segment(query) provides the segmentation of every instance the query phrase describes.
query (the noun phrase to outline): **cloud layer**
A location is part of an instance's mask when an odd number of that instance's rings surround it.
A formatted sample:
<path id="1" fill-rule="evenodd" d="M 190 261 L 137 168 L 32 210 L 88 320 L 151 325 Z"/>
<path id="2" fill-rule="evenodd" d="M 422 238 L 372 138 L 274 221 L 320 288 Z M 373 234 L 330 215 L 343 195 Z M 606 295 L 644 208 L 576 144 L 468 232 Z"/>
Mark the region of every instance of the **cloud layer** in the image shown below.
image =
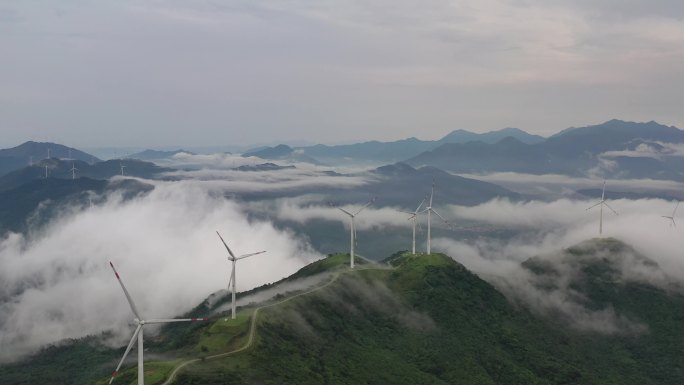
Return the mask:
<path id="1" fill-rule="evenodd" d="M 548 202 L 534 202 L 516 203 L 505 200 L 496 200 L 474 207 L 452 207 L 452 214 L 462 220 L 483 222 L 498 228 L 504 227 L 516 233 L 511 239 L 478 238 L 463 241 L 441 238 L 434 241 L 435 249 L 442 250 L 466 267 L 497 286 L 513 298 L 522 301 L 535 311 L 545 314 L 561 315 L 576 328 L 603 333 L 637 332 L 645 328 L 640 323 L 617 314 L 612 308 L 590 311 L 584 305 L 580 294 L 570 285 L 570 281 L 577 273 L 567 261 L 562 260 L 561 250 L 598 236 L 598 207 L 588 213 L 585 209 L 595 202 L 563 200 Z M 623 279 L 647 283 L 666 290 L 673 290 L 673 283 L 684 281 L 684 261 L 681 257 L 684 241 L 681 227 L 671 227 L 668 219 L 661 217 L 671 215 L 675 206 L 673 202 L 654 200 L 618 200 L 609 202 L 621 215 L 616 216 L 606 210 L 604 214 L 603 236 L 616 238 L 633 247 L 640 254 L 656 262 L 659 268 L 648 267 L 630 253 L 617 256 L 618 267 Z M 537 288 L 537 277 L 521 267 L 521 263 L 534 256 L 539 256 L 557 266 L 560 275 L 554 283 L 558 287 L 551 292 Z"/>
<path id="2" fill-rule="evenodd" d="M 3 347 L 0 360 L 13 359 L 65 338 L 75 338 L 110 330 L 115 332 L 115 343 L 123 343 L 131 333 L 128 323 L 134 318 L 107 262 L 113 261 L 143 316 L 148 318 L 177 316 L 198 304 L 209 294 L 226 287 L 229 271 L 225 250 L 214 232 L 219 230 L 235 252 L 246 253 L 265 249 L 268 253 L 240 262 L 237 289 L 241 291 L 285 277 L 320 256 L 306 244 L 287 231 L 275 229 L 269 222 L 250 221 L 238 205 L 221 197 L 213 197 L 201 183 L 160 183 L 149 195 L 124 202 L 120 197 L 110 196 L 100 205 L 90 208 L 69 208 L 41 232 L 26 238 L 17 234 L 10 234 L 0 242 L 0 343 Z"/>

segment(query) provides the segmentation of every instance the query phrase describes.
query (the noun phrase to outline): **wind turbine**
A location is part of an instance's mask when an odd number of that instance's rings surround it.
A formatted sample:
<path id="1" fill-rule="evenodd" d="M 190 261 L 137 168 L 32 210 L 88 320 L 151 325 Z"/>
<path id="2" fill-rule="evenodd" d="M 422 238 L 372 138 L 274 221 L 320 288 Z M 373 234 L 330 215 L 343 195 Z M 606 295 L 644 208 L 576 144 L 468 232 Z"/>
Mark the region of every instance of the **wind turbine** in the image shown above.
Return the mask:
<path id="1" fill-rule="evenodd" d="M 260 254 L 266 251 L 261 251 L 253 253 L 241 255 L 236 257 L 223 239 L 218 231 L 215 231 L 221 240 L 229 254 L 228 258 L 232 263 L 232 269 L 231 274 L 228 285 L 228 289 L 232 292 L 232 313 L 231 318 L 234 319 L 236 318 L 236 288 L 235 269 L 237 260 Z M 230 287 L 232 282 L 232 288 Z"/>
<path id="2" fill-rule="evenodd" d="M 600 214 L 599 231 L 599 235 L 602 235 L 603 212 L 603 206 L 605 206 L 609 209 L 616 215 L 618 215 L 618 213 L 613 209 L 609 206 L 605 200 L 605 191 L 606 181 L 604 180 L 603 184 L 601 200 L 597 203 L 586 209 L 585 211 L 587 211 L 597 206 L 600 206 Z"/>
<path id="3" fill-rule="evenodd" d="M 46 163 L 45 168 L 45 178 L 48 179 L 48 166 Z"/>
<path id="4" fill-rule="evenodd" d="M 121 176 L 124 176 L 124 169 L 127 167 L 125 166 L 120 162 Z"/>
<path id="5" fill-rule="evenodd" d="M 414 212 L 403 212 L 410 215 L 411 216 L 407 219 L 412 221 L 412 236 L 413 234 L 412 243 L 412 254 L 415 255 L 416 253 L 416 233 L 417 217 L 420 212 L 420 209 L 425 202 L 427 198 L 427 197 L 422 200 L 417 208 Z"/>
<path id="6" fill-rule="evenodd" d="M 451 226 L 449 222 L 445 219 L 436 211 L 432 208 L 435 183 L 433 180 L 429 204 L 423 212 L 427 212 L 428 217 L 427 238 L 427 254 L 431 254 L 431 214 L 433 213 L 439 217 L 445 223 L 449 226 Z"/>
<path id="7" fill-rule="evenodd" d="M 350 260 L 350 268 L 352 269 L 354 268 L 355 248 L 356 236 L 356 232 L 354 220 L 357 215 L 367 207 L 374 202 L 375 198 L 373 198 L 367 203 L 354 213 L 353 214 L 343 209 L 338 207 L 339 210 L 346 214 L 350 217 L 351 229 L 351 239 Z"/>
<path id="8" fill-rule="evenodd" d="M 72 168 L 70 170 L 72 173 L 72 180 L 76 179 L 75 178 L 75 172 L 79 169 L 75 168 L 75 165 L 72 161 Z"/>
<path id="9" fill-rule="evenodd" d="M 676 227 L 676 223 L 674 217 L 675 219 L 675 214 L 677 210 L 678 206 L 680 202 L 678 201 L 673 212 L 671 216 L 662 216 L 662 217 L 670 220 L 671 221 L 670 225 L 673 227 Z"/>
<path id="10" fill-rule="evenodd" d="M 206 321 L 207 318 L 172 319 L 152 319 L 146 320 L 141 317 L 133 301 L 111 261 L 110 260 L 110 265 L 119 282 L 132 311 L 135 316 L 134 321 L 137 325 L 137 326 L 121 360 L 114 371 L 108 384 L 112 383 L 128 354 L 132 348 L 137 337 L 138 345 L 138 385 L 144 385 L 144 372 L 143 355 L 144 351 L 143 342 L 143 329 L 146 324 L 154 324 L 176 322 L 185 322 Z"/>

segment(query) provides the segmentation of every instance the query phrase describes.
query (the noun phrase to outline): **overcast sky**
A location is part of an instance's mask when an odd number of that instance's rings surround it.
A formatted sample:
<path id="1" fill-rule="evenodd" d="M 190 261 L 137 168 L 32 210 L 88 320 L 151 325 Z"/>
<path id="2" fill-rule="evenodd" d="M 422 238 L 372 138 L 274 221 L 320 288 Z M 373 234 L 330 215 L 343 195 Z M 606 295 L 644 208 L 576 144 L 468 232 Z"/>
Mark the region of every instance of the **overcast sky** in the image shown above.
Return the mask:
<path id="1" fill-rule="evenodd" d="M 0 147 L 13 146 L 27 140 L 49 140 L 76 146 L 188 146 L 306 141 L 330 143 L 377 139 L 390 140 L 413 136 L 434 140 L 457 128 L 480 131 L 513 126 L 546 136 L 567 127 L 598 123 L 614 118 L 639 121 L 651 120 L 684 127 L 682 100 L 684 92 L 684 2 L 680 0 L 269 0 L 167 0 L 59 0 L 0 0 Z"/>

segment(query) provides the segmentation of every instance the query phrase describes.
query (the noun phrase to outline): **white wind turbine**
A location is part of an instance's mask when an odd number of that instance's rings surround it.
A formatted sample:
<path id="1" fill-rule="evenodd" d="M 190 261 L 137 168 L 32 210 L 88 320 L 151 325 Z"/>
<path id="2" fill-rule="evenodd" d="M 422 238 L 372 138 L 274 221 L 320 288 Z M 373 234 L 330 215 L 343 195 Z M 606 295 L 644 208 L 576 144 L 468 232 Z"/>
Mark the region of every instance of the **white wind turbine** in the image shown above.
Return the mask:
<path id="1" fill-rule="evenodd" d="M 121 177 L 122 176 L 124 176 L 124 169 L 127 167 L 125 166 L 120 162 Z"/>
<path id="2" fill-rule="evenodd" d="M 241 255 L 236 257 L 223 239 L 218 231 L 215 231 L 224 245 L 229 254 L 228 260 L 232 261 L 232 269 L 231 274 L 228 285 L 228 289 L 232 292 L 232 313 L 231 318 L 234 319 L 236 318 L 236 280 L 235 269 L 237 260 L 260 254 L 266 251 L 261 251 L 253 253 Z M 232 282 L 232 288 L 230 287 Z"/>
<path id="3" fill-rule="evenodd" d="M 75 174 L 77 170 L 78 171 L 77 167 L 76 169 L 75 166 L 75 165 L 72 161 L 72 168 L 70 170 L 72 173 L 72 180 L 76 179 L 75 178 Z"/>
<path id="4" fill-rule="evenodd" d="M 411 216 L 407 219 L 412 221 L 412 254 L 415 255 L 416 253 L 416 233 L 417 217 L 420 212 L 420 209 L 425 202 L 427 198 L 424 198 L 420 203 L 416 210 L 413 212 L 403 212 L 410 215 Z"/>
<path id="5" fill-rule="evenodd" d="M 613 208 L 609 206 L 605 200 L 605 191 L 606 181 L 604 180 L 603 184 L 601 200 L 597 203 L 586 209 L 586 211 L 587 211 L 599 205 L 600 209 L 599 235 L 601 236 L 602 234 L 603 212 L 603 206 L 605 206 L 609 209 L 616 215 L 618 215 L 618 214 Z"/>
<path id="6" fill-rule="evenodd" d="M 427 254 L 431 254 L 431 213 L 433 213 L 439 217 L 443 222 L 449 226 L 452 225 L 445 219 L 436 211 L 432 208 L 434 191 L 435 184 L 433 179 L 431 192 L 430 197 L 429 204 L 423 212 L 427 212 L 428 218 L 427 225 L 428 223 L 427 230 Z"/>
<path id="7" fill-rule="evenodd" d="M 680 202 L 678 201 L 676 204 L 675 208 L 671 216 L 662 216 L 662 217 L 670 220 L 670 224 L 672 227 L 676 227 L 675 216 L 678 206 Z"/>
<path id="8" fill-rule="evenodd" d="M 374 202 L 375 198 L 373 198 L 356 212 L 352 214 L 350 212 L 338 207 L 339 210 L 346 214 L 350 217 L 351 229 L 350 227 L 351 235 L 351 239 L 350 260 L 350 268 L 354 268 L 355 251 L 356 233 L 355 225 L 354 220 L 357 215 L 367 207 Z"/>
<path id="9" fill-rule="evenodd" d="M 117 375 L 119 370 L 135 342 L 136 338 L 138 343 L 138 385 L 144 385 L 144 372 L 143 355 L 144 351 L 143 342 L 143 327 L 147 324 L 154 324 L 176 322 L 183 322 L 206 321 L 207 318 L 172 319 L 152 319 L 146 320 L 141 317 L 134 303 L 122 281 L 118 273 L 110 261 L 110 265 L 114 272 L 119 282 L 132 311 L 135 316 L 134 321 L 137 325 L 133 335 L 125 351 L 123 356 L 112 375 L 112 376 L 108 384 L 111 384 Z"/>

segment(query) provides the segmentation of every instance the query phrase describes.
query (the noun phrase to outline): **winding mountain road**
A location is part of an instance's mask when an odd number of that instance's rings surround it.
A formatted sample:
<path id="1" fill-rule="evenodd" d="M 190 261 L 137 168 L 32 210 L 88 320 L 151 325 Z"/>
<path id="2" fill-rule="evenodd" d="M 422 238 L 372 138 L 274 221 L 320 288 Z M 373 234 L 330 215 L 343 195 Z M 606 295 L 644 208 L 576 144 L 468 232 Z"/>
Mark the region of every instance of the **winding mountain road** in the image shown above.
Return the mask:
<path id="1" fill-rule="evenodd" d="M 277 302 L 260 306 L 256 308 L 252 314 L 248 339 L 246 343 L 241 347 L 231 351 L 199 358 L 183 361 L 178 365 L 174 369 L 166 380 L 162 385 L 171 385 L 180 370 L 187 366 L 197 362 L 220 358 L 236 354 L 244 351 L 250 348 L 253 344 L 259 312 L 264 309 L 280 305 L 296 298 L 316 292 L 325 288 L 337 281 L 342 274 L 354 271 L 367 270 L 385 270 L 391 267 L 381 267 L 377 266 L 359 268 L 352 270 L 349 269 L 342 271 L 335 272 L 330 280 L 324 284 L 307 291 L 303 292 L 297 294 Z"/>

